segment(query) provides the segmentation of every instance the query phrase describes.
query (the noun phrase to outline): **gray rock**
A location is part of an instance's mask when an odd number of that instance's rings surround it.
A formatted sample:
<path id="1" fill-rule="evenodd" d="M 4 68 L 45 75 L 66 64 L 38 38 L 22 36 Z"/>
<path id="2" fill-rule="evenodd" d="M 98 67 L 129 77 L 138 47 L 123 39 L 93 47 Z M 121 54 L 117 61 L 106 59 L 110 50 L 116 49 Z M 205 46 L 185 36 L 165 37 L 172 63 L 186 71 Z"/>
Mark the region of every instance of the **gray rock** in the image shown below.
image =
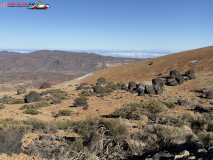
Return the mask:
<path id="1" fill-rule="evenodd" d="M 42 84 L 39 89 L 44 89 L 52 87 L 51 86 L 51 84 L 47 82 L 46 82 Z"/>
<path id="2" fill-rule="evenodd" d="M 99 94 L 103 93 L 107 93 L 107 91 L 105 87 L 99 86 L 94 86 L 93 88 L 95 93 Z"/>
<path id="3" fill-rule="evenodd" d="M 137 87 L 137 86 L 136 82 L 131 81 L 130 83 L 129 81 L 128 89 L 131 93 L 133 90 L 134 89 L 138 88 Z"/>
<path id="4" fill-rule="evenodd" d="M 152 85 L 156 93 L 156 94 L 160 94 L 163 93 L 164 81 L 163 79 L 153 79 L 152 81 Z"/>
<path id="5" fill-rule="evenodd" d="M 151 94 L 155 95 L 156 93 L 153 87 L 153 86 L 146 85 L 145 89 L 145 93 L 150 94 Z"/>
<path id="6" fill-rule="evenodd" d="M 27 92 L 25 88 L 24 88 L 17 90 L 17 94 L 22 94 Z"/>
<path id="7" fill-rule="evenodd" d="M 87 100 L 79 100 L 77 101 L 76 101 L 72 104 L 75 106 L 87 106 L 88 104 Z"/>
<path id="8" fill-rule="evenodd" d="M 103 83 L 103 86 L 106 82 L 106 79 L 102 77 L 97 80 L 97 85 L 102 85 Z"/>
<path id="9" fill-rule="evenodd" d="M 188 107 L 193 107 L 193 105 L 189 103 L 185 100 L 183 100 L 179 99 L 177 103 L 178 105 Z"/>
<path id="10" fill-rule="evenodd" d="M 139 90 L 138 95 L 139 96 L 145 96 L 144 91 L 145 90 Z"/>
<path id="11" fill-rule="evenodd" d="M 30 93 L 29 94 L 25 96 L 25 102 L 28 103 L 35 102 L 43 100 L 42 99 L 39 93 L 38 93 L 34 91 L 30 91 Z"/>
<path id="12" fill-rule="evenodd" d="M 171 70 L 170 73 L 170 77 L 171 79 L 175 79 L 176 77 L 180 75 L 180 73 L 176 70 Z"/>
<path id="13" fill-rule="evenodd" d="M 208 91 L 207 94 L 206 98 L 209 99 L 213 99 L 213 91 Z"/>

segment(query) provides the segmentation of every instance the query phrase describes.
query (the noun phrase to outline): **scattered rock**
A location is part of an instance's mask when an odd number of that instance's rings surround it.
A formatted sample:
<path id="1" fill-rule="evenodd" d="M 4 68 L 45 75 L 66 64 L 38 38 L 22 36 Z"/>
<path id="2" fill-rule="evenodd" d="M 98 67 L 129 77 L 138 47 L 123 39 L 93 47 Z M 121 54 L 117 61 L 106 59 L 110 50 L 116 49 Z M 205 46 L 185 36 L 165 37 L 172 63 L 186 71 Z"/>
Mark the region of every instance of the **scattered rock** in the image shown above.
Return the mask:
<path id="1" fill-rule="evenodd" d="M 106 79 L 102 77 L 97 80 L 97 85 L 102 85 L 103 83 L 103 86 L 106 82 Z"/>
<path id="2" fill-rule="evenodd" d="M 22 147 L 21 149 L 22 143 L 20 141 L 22 140 L 23 136 L 23 134 L 19 132 L 15 131 L 5 132 L 7 131 L 1 131 L 0 134 L 0 151 L 1 155 L 3 153 L 9 154 L 8 155 L 12 156 L 13 152 L 14 154 L 18 154 L 22 152 Z"/>
<path id="3" fill-rule="evenodd" d="M 35 91 L 30 91 L 30 93 L 29 94 L 25 96 L 25 102 L 28 103 L 35 102 L 43 100 L 42 99 L 40 95 L 40 94 Z"/>
<path id="4" fill-rule="evenodd" d="M 163 92 L 164 83 L 163 79 L 153 79 L 152 81 L 152 85 L 157 95 L 158 94 L 164 93 Z"/>
<path id="5" fill-rule="evenodd" d="M 145 96 L 144 92 L 145 91 L 141 89 L 140 91 L 139 89 L 138 96 Z"/>
<path id="6" fill-rule="evenodd" d="M 46 95 L 48 94 L 44 91 L 43 90 L 40 94 L 40 96 Z"/>
<path id="7" fill-rule="evenodd" d="M 51 86 L 51 84 L 47 82 L 46 82 L 42 84 L 39 89 L 44 89 L 52 87 Z"/>
<path id="8" fill-rule="evenodd" d="M 207 94 L 206 98 L 209 99 L 213 99 L 213 91 L 208 91 Z"/>
<path id="9" fill-rule="evenodd" d="M 93 88 L 95 93 L 99 94 L 103 93 L 107 93 L 107 91 L 105 87 L 99 86 L 94 86 Z"/>
<path id="10" fill-rule="evenodd" d="M 177 103 L 178 105 L 188 107 L 193 107 L 193 105 L 189 103 L 185 100 L 183 100 L 179 99 Z"/>
<path id="11" fill-rule="evenodd" d="M 195 79 L 197 77 L 193 74 L 195 74 L 195 71 L 194 70 L 190 70 L 185 72 L 185 76 L 189 77 L 191 79 Z"/>
<path id="12" fill-rule="evenodd" d="M 170 77 L 171 79 L 175 79 L 176 77 L 180 75 L 180 73 L 176 70 L 171 70 L 170 73 Z"/>
<path id="13" fill-rule="evenodd" d="M 52 104 L 56 104 L 54 105 L 59 104 L 61 103 L 61 100 L 54 100 L 50 103 Z"/>
<path id="14" fill-rule="evenodd" d="M 138 88 L 137 87 L 137 86 L 136 82 L 131 81 L 130 83 L 129 81 L 128 89 L 131 93 L 133 90 L 134 89 Z"/>
<path id="15" fill-rule="evenodd" d="M 154 94 L 155 96 L 156 93 L 153 87 L 153 86 L 146 85 L 145 89 L 145 93 L 150 94 Z"/>
<path id="16" fill-rule="evenodd" d="M 150 63 L 148 64 L 151 65 L 154 63 L 152 62 Z"/>
<path id="17" fill-rule="evenodd" d="M 27 92 L 25 88 L 21 88 L 23 89 L 18 89 L 17 92 L 18 96 L 20 94 L 23 94 Z"/>
<path id="18" fill-rule="evenodd" d="M 87 100 L 79 100 L 77 101 L 76 101 L 72 104 L 75 106 L 87 106 L 88 104 Z"/>

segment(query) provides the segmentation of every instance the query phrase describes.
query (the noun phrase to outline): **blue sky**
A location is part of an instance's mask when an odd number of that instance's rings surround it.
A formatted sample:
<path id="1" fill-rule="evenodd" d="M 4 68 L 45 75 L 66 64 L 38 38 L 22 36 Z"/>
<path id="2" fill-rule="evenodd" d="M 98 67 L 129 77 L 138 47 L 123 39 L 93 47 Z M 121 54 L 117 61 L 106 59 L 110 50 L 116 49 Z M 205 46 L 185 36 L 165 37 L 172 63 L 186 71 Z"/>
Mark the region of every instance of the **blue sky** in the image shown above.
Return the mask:
<path id="1" fill-rule="evenodd" d="M 44 0 L 43 4 L 49 4 L 51 8 L 44 10 L 31 10 L 24 8 L 11 8 L 6 6 L 5 8 L 0 7 L 1 20 L 0 25 L 1 32 L 0 39 L 0 49 L 49 49 L 72 50 L 78 49 L 81 50 L 90 50 L 99 49 L 110 50 L 114 49 L 133 50 L 157 49 L 182 50 L 194 49 L 213 45 L 213 0 L 70 0 L 68 1 Z M 10 2 L 34 2 L 37 4 L 38 1 L 15 1 L 11 0 Z M 1 5 L 6 1 L 1 1 Z"/>

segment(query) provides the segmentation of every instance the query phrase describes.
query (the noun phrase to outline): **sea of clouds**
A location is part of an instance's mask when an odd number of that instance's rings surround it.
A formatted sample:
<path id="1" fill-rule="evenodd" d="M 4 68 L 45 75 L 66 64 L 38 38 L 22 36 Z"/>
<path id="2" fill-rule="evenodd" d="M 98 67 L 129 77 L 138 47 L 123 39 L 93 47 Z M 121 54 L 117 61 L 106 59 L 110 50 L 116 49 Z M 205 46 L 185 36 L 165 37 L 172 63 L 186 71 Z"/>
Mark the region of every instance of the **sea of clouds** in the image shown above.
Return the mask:
<path id="1" fill-rule="evenodd" d="M 167 49 L 161 50 L 163 49 L 159 50 L 135 50 L 117 49 L 106 50 L 102 49 L 85 49 L 81 50 L 79 49 L 77 50 L 66 50 L 64 51 L 77 52 L 82 52 L 93 53 L 105 56 L 115 57 L 130 58 L 153 58 L 162 56 L 183 51 L 185 50 L 165 50 Z M 0 51 L 3 50 L 16 52 L 23 53 L 23 54 L 30 53 L 36 51 L 36 49 L 33 49 L 35 50 L 26 49 L 28 50 L 20 49 L 1 49 Z M 60 50 L 62 49 L 58 49 L 56 50 Z M 37 49 L 38 50 L 40 50 L 41 49 Z"/>

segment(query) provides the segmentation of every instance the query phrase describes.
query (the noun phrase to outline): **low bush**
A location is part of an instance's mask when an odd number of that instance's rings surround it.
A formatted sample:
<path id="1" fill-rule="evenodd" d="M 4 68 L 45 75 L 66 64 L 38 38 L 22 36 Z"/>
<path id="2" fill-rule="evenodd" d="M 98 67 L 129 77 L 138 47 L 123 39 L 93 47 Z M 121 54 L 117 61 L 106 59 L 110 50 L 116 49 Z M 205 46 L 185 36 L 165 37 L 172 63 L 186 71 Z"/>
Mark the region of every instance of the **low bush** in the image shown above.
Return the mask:
<path id="1" fill-rule="evenodd" d="M 38 102 L 37 102 L 33 104 L 26 104 L 21 107 L 20 110 L 29 109 L 38 109 L 42 107 L 46 107 L 52 105 L 49 103 L 44 101 L 40 101 Z"/>
<path id="2" fill-rule="evenodd" d="M 13 99 L 15 100 L 11 103 L 14 104 L 21 104 L 25 103 L 25 100 L 23 99 Z"/>
<path id="3" fill-rule="evenodd" d="M 3 105 L 5 104 L 0 103 L 0 109 L 4 109 L 7 108 Z"/>
<path id="4" fill-rule="evenodd" d="M 105 87 L 105 88 L 109 88 L 110 89 L 115 90 L 119 88 L 116 84 L 110 84 L 106 86 Z"/>
<path id="5" fill-rule="evenodd" d="M 149 97 L 153 97 L 153 94 L 148 94 Z"/>
<path id="6" fill-rule="evenodd" d="M 127 119 L 133 118 L 136 119 L 141 119 L 139 118 L 143 115 L 147 115 L 149 117 L 153 115 L 154 114 L 159 114 L 167 111 L 169 109 L 163 103 L 157 100 L 148 100 L 150 101 L 145 101 L 138 103 L 131 103 L 126 106 L 126 107 L 114 110 L 116 111 L 114 112 L 109 114 L 109 117 L 118 117 L 122 114 L 124 114 L 125 115 Z"/>
<path id="7" fill-rule="evenodd" d="M 213 144 L 213 132 L 207 132 L 206 131 L 198 133 L 198 136 L 201 141 L 202 141 L 205 146 L 212 146 Z"/>
<path id="8" fill-rule="evenodd" d="M 37 110 L 33 109 L 27 109 L 22 113 L 26 114 L 37 115 L 39 112 Z"/>
<path id="9" fill-rule="evenodd" d="M 76 101 L 85 100 L 89 100 L 89 98 L 84 96 L 79 96 L 81 97 L 77 97 L 77 98 L 73 100 Z"/>
<path id="10" fill-rule="evenodd" d="M 52 96 L 46 96 L 41 99 L 44 101 L 49 101 L 54 100 L 54 97 Z"/>
<path id="11" fill-rule="evenodd" d="M 83 147 L 83 139 L 81 138 L 75 138 L 74 143 L 73 141 L 73 145 L 75 149 L 75 150 L 79 151 L 83 149 L 84 145 Z"/>
<path id="12" fill-rule="evenodd" d="M 163 101 L 161 102 L 167 106 L 167 108 L 172 109 L 176 108 L 176 105 L 172 102 L 163 102 Z"/>
<path id="13" fill-rule="evenodd" d="M 70 116 L 74 114 L 73 111 L 66 109 L 68 110 L 59 110 L 59 114 L 61 114 L 63 116 Z"/>
<path id="14" fill-rule="evenodd" d="M 48 93 L 52 96 L 44 97 L 43 100 L 48 101 L 50 101 L 56 99 L 61 100 L 65 100 L 70 98 L 69 93 L 68 93 L 65 91 L 63 91 L 59 89 L 49 89 L 51 90 L 46 90 L 46 93 Z"/>
<path id="15" fill-rule="evenodd" d="M 102 93 L 98 96 L 100 97 L 104 97 L 109 95 L 105 93 Z"/>

